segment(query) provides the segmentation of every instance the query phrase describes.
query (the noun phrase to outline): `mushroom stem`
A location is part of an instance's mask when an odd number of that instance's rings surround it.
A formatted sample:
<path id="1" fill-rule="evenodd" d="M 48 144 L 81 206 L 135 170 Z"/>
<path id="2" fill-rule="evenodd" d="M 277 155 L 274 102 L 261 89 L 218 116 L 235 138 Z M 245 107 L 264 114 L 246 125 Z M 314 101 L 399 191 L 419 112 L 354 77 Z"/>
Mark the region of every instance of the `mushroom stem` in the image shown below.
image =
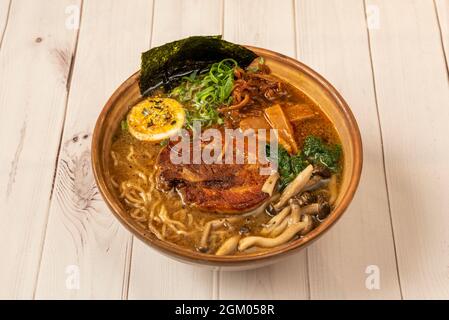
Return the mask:
<path id="1" fill-rule="evenodd" d="M 265 182 L 261 190 L 261 191 L 270 195 L 271 197 L 273 193 L 276 186 L 276 183 L 280 177 L 278 172 L 275 172 L 270 175 L 270 176 Z"/>
<path id="2" fill-rule="evenodd" d="M 228 255 L 235 252 L 237 249 L 239 241 L 241 237 L 240 235 L 235 235 L 226 240 L 220 247 L 216 252 L 215 255 L 221 256 L 226 255 Z"/>
<path id="3" fill-rule="evenodd" d="M 318 202 L 306 206 L 301 209 L 301 213 L 305 215 L 318 215 L 319 219 L 324 219 L 330 212 L 330 206 L 328 202 Z"/>
<path id="4" fill-rule="evenodd" d="M 302 231 L 301 229 L 300 235 L 304 235 L 308 233 L 312 229 L 313 225 L 313 221 L 311 216 L 307 215 L 303 215 L 302 223 L 303 221 L 306 225 L 306 226 Z"/>
<path id="5" fill-rule="evenodd" d="M 302 208 L 301 213 L 304 215 L 314 215 L 318 214 L 319 210 L 319 203 L 312 203 L 314 204 L 310 204 Z"/>
<path id="6" fill-rule="evenodd" d="M 208 222 L 205 226 L 205 228 L 204 228 L 200 242 L 200 246 L 199 247 L 200 251 L 207 251 L 207 246 L 208 240 L 212 227 L 212 226 L 211 222 Z"/>
<path id="7" fill-rule="evenodd" d="M 337 177 L 335 174 L 331 176 L 328 187 L 330 192 L 330 195 L 329 202 L 332 206 L 333 205 L 337 198 L 337 193 L 338 195 L 337 188 Z"/>
<path id="8" fill-rule="evenodd" d="M 282 233 L 287 227 L 288 227 L 290 218 L 288 217 L 286 217 L 279 225 L 272 229 L 271 233 L 270 231 L 270 236 L 273 237 L 275 237 Z"/>
<path id="9" fill-rule="evenodd" d="M 300 221 L 300 217 L 301 211 L 300 206 L 294 201 L 293 201 L 290 206 L 291 206 L 291 213 L 289 221 L 290 224 L 292 224 L 296 223 Z"/>
<path id="10" fill-rule="evenodd" d="M 241 217 L 256 216 L 264 212 L 268 205 L 274 201 L 276 201 L 278 200 L 280 196 L 279 193 L 277 193 L 275 194 L 266 200 L 258 207 L 241 215 Z"/>
<path id="11" fill-rule="evenodd" d="M 219 227 L 223 225 L 227 222 L 234 222 L 240 219 L 240 217 L 234 217 L 230 218 L 225 218 L 216 220 L 212 220 L 206 223 L 205 228 L 204 228 L 200 242 L 199 250 L 205 253 L 208 249 L 208 242 L 210 235 L 210 234 L 213 230 L 214 229 Z"/>
<path id="12" fill-rule="evenodd" d="M 263 229 L 262 229 L 260 233 L 263 235 L 267 235 L 285 219 L 289 214 L 291 209 L 290 206 L 289 207 L 285 207 L 282 211 L 277 214 L 277 215 L 270 219 Z"/>
<path id="13" fill-rule="evenodd" d="M 279 202 L 274 206 L 277 210 L 281 209 L 288 201 L 291 198 L 300 192 L 304 187 L 309 180 L 311 176 L 313 170 L 313 166 L 309 164 L 304 170 L 300 172 L 296 178 L 286 187 L 284 191 L 281 195 Z"/>
<path id="14" fill-rule="evenodd" d="M 303 222 L 298 222 L 287 227 L 287 229 L 283 233 L 278 236 L 274 238 L 269 238 L 257 236 L 252 236 L 241 239 L 238 246 L 238 250 L 242 251 L 254 246 L 265 248 L 270 248 L 278 246 L 287 242 L 293 238 L 297 233 L 306 227 L 306 224 Z"/>
<path id="15" fill-rule="evenodd" d="M 313 191 L 323 187 L 329 183 L 330 181 L 330 179 L 323 179 L 322 177 L 318 176 L 313 176 L 307 183 L 304 187 L 302 191 Z"/>

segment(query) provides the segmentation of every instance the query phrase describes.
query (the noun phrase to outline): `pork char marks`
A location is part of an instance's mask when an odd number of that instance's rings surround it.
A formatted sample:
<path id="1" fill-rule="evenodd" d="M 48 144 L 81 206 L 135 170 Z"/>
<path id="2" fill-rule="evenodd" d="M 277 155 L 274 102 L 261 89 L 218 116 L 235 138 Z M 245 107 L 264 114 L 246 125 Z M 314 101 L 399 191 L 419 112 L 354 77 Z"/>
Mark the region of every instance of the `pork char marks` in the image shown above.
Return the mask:
<path id="1" fill-rule="evenodd" d="M 268 176 L 260 174 L 261 164 L 173 164 L 170 158 L 171 146 L 169 145 L 161 150 L 157 160 L 157 180 L 158 188 L 167 191 L 173 188 L 177 190 L 185 204 L 196 207 L 201 210 L 211 212 L 235 214 L 251 210 L 259 205 L 268 198 L 268 194 L 261 191 L 262 188 Z"/>

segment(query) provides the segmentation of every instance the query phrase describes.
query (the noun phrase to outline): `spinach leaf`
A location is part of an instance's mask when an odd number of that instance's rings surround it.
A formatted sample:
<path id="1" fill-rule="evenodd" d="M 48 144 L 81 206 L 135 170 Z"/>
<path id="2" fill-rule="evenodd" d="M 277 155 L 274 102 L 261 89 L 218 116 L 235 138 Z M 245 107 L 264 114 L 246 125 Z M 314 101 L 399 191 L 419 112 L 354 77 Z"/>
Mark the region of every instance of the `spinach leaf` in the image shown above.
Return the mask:
<path id="1" fill-rule="evenodd" d="M 300 172 L 306 168 L 309 163 L 302 153 L 300 152 L 296 155 L 290 156 L 286 149 L 285 150 L 282 146 L 278 146 L 278 152 L 276 158 L 270 151 L 269 145 L 267 145 L 267 154 L 271 161 L 277 163 L 278 167 L 278 172 L 280 176 L 280 180 L 279 184 L 281 190 L 285 188 Z"/>
<path id="2" fill-rule="evenodd" d="M 319 164 L 323 165 L 328 168 L 334 173 L 339 170 L 339 164 L 342 153 L 341 146 L 336 144 L 334 145 L 325 144 L 321 138 L 312 135 L 307 137 L 304 142 L 303 153 L 312 164 Z"/>
<path id="3" fill-rule="evenodd" d="M 294 173 L 295 177 L 309 165 L 309 163 L 303 153 L 298 153 L 300 154 L 291 157 L 290 159 L 292 171 Z"/>
<path id="4" fill-rule="evenodd" d="M 316 165 L 320 164 L 325 166 L 335 173 L 339 170 L 339 164 L 342 152 L 340 145 L 330 145 L 323 142 L 321 138 L 314 136 L 309 136 L 305 138 L 303 150 L 292 156 L 279 144 L 278 149 L 277 158 L 270 150 L 269 145 L 266 146 L 266 154 L 271 159 L 269 160 L 278 164 L 278 172 L 280 176 L 279 184 L 282 191 L 289 183 L 295 179 L 298 174 L 302 171 L 310 164 Z"/>

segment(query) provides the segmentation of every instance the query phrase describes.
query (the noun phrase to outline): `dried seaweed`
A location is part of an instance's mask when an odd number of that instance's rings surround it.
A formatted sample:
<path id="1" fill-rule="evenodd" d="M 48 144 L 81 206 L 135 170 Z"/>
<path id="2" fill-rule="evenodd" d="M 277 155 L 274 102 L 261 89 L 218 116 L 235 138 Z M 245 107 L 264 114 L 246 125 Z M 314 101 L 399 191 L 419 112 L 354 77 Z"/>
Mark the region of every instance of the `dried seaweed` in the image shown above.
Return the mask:
<path id="1" fill-rule="evenodd" d="M 141 72 L 139 84 L 142 95 L 147 95 L 154 89 L 162 86 L 168 90 L 176 86 L 181 78 L 195 71 L 200 72 L 206 70 L 214 63 L 226 58 L 231 58 L 237 61 L 239 65 L 243 68 L 249 65 L 257 56 L 254 52 L 242 46 L 231 43 L 221 39 L 221 36 L 193 36 L 184 39 L 165 44 L 142 53 L 141 66 Z"/>

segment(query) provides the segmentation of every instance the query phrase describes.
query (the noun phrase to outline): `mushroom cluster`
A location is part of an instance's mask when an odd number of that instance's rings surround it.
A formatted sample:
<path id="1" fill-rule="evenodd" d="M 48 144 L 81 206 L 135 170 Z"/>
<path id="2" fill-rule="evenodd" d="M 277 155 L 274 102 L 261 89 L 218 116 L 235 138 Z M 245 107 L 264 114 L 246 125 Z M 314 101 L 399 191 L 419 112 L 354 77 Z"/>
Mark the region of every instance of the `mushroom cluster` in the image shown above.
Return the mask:
<path id="1" fill-rule="evenodd" d="M 280 194 L 276 192 L 276 187 L 279 177 L 277 172 L 273 173 L 267 180 L 264 190 L 271 196 L 270 200 L 266 202 L 251 214 L 258 214 L 265 213 L 271 217 L 269 221 L 264 224 L 258 236 L 244 236 L 245 233 L 241 233 L 226 240 L 216 252 L 216 255 L 226 255 L 231 254 L 237 251 L 244 251 L 253 247 L 264 248 L 272 248 L 284 244 L 296 237 L 300 237 L 305 235 L 313 229 L 316 225 L 324 220 L 331 213 L 331 208 L 337 197 L 337 180 L 336 175 L 331 173 L 328 168 L 318 165 L 308 165 Z"/>

